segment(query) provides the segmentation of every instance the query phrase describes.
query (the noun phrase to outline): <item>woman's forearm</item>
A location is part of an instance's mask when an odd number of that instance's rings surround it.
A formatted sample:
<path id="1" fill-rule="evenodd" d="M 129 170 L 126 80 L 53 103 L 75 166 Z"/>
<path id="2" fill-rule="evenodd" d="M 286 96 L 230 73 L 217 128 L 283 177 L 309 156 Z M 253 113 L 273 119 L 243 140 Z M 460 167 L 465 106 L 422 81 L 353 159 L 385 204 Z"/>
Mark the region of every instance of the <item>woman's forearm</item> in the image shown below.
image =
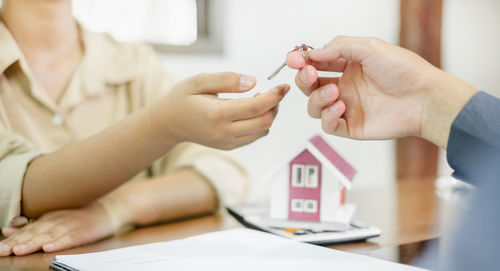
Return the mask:
<path id="1" fill-rule="evenodd" d="M 85 140 L 65 147 L 53 153 L 42 156 L 32 161 L 27 170 L 24 180 L 22 192 L 22 208 L 23 214 L 29 217 L 37 217 L 47 211 L 63 208 L 69 208 L 83 206 L 93 201 L 129 179 L 170 150 L 177 143 L 174 139 L 154 128 L 154 124 L 150 123 L 152 111 L 145 109 L 134 114 L 105 131 Z"/>
<path id="2" fill-rule="evenodd" d="M 110 201 L 114 201 L 110 205 L 115 205 L 117 209 L 128 210 L 128 214 L 123 215 L 125 219 L 121 217 L 114 219 L 137 225 L 146 225 L 159 222 L 184 218 L 211 213 L 215 212 L 218 206 L 218 201 L 216 193 L 210 182 L 203 177 L 194 170 L 189 168 L 185 168 L 169 174 L 164 175 L 148 181 L 140 182 L 128 183 L 117 189 L 113 199 L 104 199 L 103 205 Z"/>
<path id="3" fill-rule="evenodd" d="M 88 204 L 130 178 L 167 152 L 176 144 L 183 141 L 189 141 L 211 147 L 226 149 L 231 149 L 248 144 L 268 134 L 270 127 L 276 116 L 276 107 L 290 89 L 288 85 L 281 85 L 253 98 L 231 100 L 217 99 L 217 93 L 230 92 L 246 92 L 255 86 L 255 78 L 232 73 L 199 74 L 181 82 L 170 90 L 168 95 L 102 133 L 85 140 L 63 148 L 59 151 L 37 158 L 29 165 L 25 176 L 22 197 L 23 214 L 29 217 L 36 217 L 45 212 L 56 209 L 80 207 Z"/>

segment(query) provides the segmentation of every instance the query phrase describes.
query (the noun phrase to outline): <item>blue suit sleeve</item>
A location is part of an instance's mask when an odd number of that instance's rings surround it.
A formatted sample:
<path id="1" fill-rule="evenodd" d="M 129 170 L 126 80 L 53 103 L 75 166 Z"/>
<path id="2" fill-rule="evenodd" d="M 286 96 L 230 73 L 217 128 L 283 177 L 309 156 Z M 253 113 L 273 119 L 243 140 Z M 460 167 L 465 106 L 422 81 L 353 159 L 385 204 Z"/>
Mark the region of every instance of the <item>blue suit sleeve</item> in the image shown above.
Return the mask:
<path id="1" fill-rule="evenodd" d="M 447 148 L 447 158 L 450 165 L 454 170 L 454 177 L 470 183 L 474 185 L 479 185 L 479 182 L 489 180 L 500 179 L 500 100 L 484 92 L 478 92 L 466 105 L 455 119 L 452 125 Z"/>

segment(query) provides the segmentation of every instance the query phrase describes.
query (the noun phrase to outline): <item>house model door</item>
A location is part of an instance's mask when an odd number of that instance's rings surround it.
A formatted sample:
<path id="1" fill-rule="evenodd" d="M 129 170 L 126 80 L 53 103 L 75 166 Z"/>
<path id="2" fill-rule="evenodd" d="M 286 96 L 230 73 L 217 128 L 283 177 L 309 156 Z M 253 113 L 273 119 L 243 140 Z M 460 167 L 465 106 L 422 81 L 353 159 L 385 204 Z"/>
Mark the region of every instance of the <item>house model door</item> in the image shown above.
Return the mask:
<path id="1" fill-rule="evenodd" d="M 320 221 L 321 193 L 321 164 L 309 151 L 305 150 L 290 162 L 289 187 L 289 198 L 288 219 L 295 220 Z"/>

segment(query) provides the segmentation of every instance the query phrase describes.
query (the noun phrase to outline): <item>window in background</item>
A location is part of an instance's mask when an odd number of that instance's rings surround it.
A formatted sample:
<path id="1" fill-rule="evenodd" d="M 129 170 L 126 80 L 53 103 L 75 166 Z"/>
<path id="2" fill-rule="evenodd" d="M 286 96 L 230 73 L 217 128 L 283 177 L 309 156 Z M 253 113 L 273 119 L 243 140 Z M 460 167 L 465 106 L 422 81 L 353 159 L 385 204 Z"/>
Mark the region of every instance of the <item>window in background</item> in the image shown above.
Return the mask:
<path id="1" fill-rule="evenodd" d="M 93 31 L 110 33 L 115 39 L 126 42 L 135 42 L 152 44 L 159 51 L 165 53 L 220 53 L 222 48 L 221 27 L 222 23 L 214 18 L 222 18 L 216 13 L 221 11 L 220 6 L 214 7 L 221 1 L 213 0 L 73 0 L 73 14 L 88 29 Z"/>

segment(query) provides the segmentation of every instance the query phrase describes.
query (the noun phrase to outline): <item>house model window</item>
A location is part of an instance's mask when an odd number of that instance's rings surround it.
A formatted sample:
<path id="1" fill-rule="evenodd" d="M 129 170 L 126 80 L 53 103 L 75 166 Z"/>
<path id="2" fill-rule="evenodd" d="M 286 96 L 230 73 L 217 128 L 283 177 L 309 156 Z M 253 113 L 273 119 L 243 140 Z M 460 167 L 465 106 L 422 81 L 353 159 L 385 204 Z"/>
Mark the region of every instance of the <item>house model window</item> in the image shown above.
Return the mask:
<path id="1" fill-rule="evenodd" d="M 317 201 L 315 200 L 305 200 L 304 205 L 304 212 L 309 213 L 316 213 L 317 211 Z"/>
<path id="2" fill-rule="evenodd" d="M 295 187 L 304 187 L 304 169 L 305 169 L 304 165 L 293 165 L 292 170 L 292 186 Z"/>
<path id="3" fill-rule="evenodd" d="M 304 203 L 302 199 L 292 199 L 291 207 L 293 212 L 302 212 L 304 208 L 303 207 Z"/>
<path id="4" fill-rule="evenodd" d="M 318 186 L 318 167 L 313 165 L 308 165 L 310 166 L 306 166 L 306 171 L 307 177 L 305 181 L 305 187 L 310 188 L 317 188 Z"/>

